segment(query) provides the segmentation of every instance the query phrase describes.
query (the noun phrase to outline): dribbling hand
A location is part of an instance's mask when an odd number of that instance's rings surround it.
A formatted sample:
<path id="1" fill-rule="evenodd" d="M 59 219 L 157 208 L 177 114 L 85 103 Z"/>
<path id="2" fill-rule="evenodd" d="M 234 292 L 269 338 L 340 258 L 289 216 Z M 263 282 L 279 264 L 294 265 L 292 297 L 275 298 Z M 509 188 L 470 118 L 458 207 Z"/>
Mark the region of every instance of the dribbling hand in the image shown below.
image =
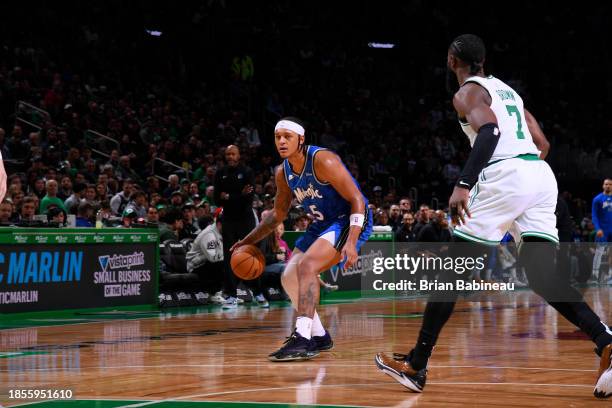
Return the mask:
<path id="1" fill-rule="evenodd" d="M 461 224 L 465 224 L 465 215 L 471 218 L 471 214 L 468 208 L 469 190 L 459 187 L 455 187 L 451 196 L 449 200 L 449 206 L 452 224 L 455 226 Z"/>
<path id="2" fill-rule="evenodd" d="M 231 253 L 237 248 L 244 245 L 243 240 L 239 240 L 233 245 L 232 246 L 229 250 L 230 254 Z"/>

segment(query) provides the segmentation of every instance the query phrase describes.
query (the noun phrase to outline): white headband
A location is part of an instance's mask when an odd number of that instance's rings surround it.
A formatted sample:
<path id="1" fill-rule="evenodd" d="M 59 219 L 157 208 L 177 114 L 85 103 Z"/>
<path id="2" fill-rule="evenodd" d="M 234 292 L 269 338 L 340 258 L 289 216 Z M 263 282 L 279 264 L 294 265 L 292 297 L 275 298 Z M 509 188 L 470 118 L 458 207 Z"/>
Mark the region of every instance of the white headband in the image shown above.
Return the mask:
<path id="1" fill-rule="evenodd" d="M 305 132 L 305 131 L 304 127 L 295 122 L 288 120 L 281 120 L 276 124 L 275 128 L 275 132 L 280 129 L 284 129 L 292 131 L 298 134 L 299 135 L 304 136 Z"/>

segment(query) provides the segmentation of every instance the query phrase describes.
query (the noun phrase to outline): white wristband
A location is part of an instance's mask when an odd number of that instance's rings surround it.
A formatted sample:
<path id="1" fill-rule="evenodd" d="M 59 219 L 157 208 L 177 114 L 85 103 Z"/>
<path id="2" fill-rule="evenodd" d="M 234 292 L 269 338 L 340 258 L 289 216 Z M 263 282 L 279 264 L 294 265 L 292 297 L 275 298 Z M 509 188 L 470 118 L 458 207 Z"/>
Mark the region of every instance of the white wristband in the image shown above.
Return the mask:
<path id="1" fill-rule="evenodd" d="M 363 227 L 364 222 L 365 218 L 364 214 L 360 214 L 356 213 L 357 214 L 351 214 L 350 217 L 350 226 L 356 226 Z"/>

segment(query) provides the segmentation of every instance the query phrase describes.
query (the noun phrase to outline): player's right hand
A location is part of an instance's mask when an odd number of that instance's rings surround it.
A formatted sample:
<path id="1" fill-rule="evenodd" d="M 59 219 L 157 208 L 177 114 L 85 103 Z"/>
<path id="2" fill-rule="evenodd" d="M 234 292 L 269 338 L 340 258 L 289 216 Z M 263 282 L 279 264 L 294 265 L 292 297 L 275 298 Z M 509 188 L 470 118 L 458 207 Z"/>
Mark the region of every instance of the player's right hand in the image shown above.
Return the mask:
<path id="1" fill-rule="evenodd" d="M 451 196 L 449 200 L 449 206 L 452 224 L 456 226 L 456 225 L 465 224 L 465 215 L 471 217 L 468 207 L 469 194 L 469 190 L 464 188 L 459 187 L 455 187 Z"/>
<path id="2" fill-rule="evenodd" d="M 237 248 L 241 246 L 245 245 L 243 241 L 244 240 L 239 240 L 233 245 L 232 246 L 229 250 L 230 253 L 234 251 Z"/>
<path id="3" fill-rule="evenodd" d="M 603 237 L 604 233 L 602 229 L 599 229 L 596 234 L 596 237 L 599 238 Z"/>

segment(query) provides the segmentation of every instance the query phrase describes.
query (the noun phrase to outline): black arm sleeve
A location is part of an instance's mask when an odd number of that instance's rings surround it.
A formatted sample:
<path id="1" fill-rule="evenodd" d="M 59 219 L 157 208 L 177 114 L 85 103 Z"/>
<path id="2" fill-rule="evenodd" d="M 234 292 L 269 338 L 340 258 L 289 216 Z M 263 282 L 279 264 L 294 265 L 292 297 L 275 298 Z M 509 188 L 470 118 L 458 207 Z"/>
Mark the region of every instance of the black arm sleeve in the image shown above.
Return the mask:
<path id="1" fill-rule="evenodd" d="M 500 133 L 496 124 L 492 123 L 487 123 L 480 128 L 473 147 L 469 155 L 468 159 L 458 180 L 456 186 L 467 189 L 471 189 L 477 181 L 479 174 L 486 165 L 492 156 L 499 141 Z"/>

